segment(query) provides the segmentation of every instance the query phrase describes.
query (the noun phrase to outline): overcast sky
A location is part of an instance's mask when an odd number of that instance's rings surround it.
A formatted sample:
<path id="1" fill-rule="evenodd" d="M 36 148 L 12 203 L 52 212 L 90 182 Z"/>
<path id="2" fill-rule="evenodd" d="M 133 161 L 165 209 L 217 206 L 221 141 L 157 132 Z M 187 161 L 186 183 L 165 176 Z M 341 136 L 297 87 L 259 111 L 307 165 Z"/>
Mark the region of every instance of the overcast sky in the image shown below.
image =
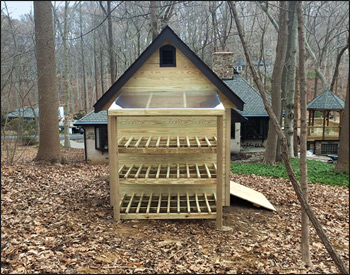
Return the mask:
<path id="1" fill-rule="evenodd" d="M 15 19 L 20 19 L 20 16 L 25 14 L 29 14 L 32 10 L 33 12 L 33 1 L 1 1 L 1 9 L 3 10 L 5 6 L 5 2 L 6 4 L 8 9 L 11 17 Z M 7 13 L 6 10 L 5 13 Z"/>

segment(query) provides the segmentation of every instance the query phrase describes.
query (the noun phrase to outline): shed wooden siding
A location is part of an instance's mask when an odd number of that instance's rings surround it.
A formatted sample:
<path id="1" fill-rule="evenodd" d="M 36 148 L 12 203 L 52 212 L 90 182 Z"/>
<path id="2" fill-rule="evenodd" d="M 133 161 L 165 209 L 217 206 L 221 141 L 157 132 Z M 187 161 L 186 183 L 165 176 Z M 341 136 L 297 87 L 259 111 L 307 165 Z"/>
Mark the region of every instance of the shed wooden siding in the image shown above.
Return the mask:
<path id="1" fill-rule="evenodd" d="M 230 195 L 229 191 L 230 183 L 229 177 L 230 163 L 230 157 L 231 109 L 236 107 L 233 103 L 222 94 L 216 87 L 188 58 L 183 55 L 181 51 L 176 50 L 176 67 L 160 67 L 159 63 L 159 50 L 157 50 L 125 84 L 103 109 L 108 109 L 117 96 L 124 91 L 185 91 L 193 90 L 197 91 L 204 90 L 215 90 L 218 94 L 226 110 L 224 118 L 224 125 L 223 172 L 224 185 L 223 188 L 223 200 L 224 206 L 230 205 Z M 159 136 L 176 136 L 187 137 L 185 136 L 211 137 L 216 136 L 216 118 L 210 117 L 187 118 L 183 117 L 134 117 L 132 118 L 118 117 L 118 138 L 124 137 Z M 166 163 L 185 162 L 192 163 L 196 161 L 200 163 L 208 162 L 216 162 L 216 154 L 199 154 L 194 157 L 193 154 L 151 155 L 119 154 L 119 165 L 127 163 L 134 164 L 155 163 L 155 160 L 160 163 Z M 165 131 L 164 132 L 164 128 L 169 128 Z"/>
<path id="2" fill-rule="evenodd" d="M 218 92 L 220 99 L 225 107 L 226 108 L 236 108 L 236 106 L 222 94 L 210 80 L 185 56 L 180 50 L 176 49 L 176 67 L 160 67 L 159 56 L 159 48 L 151 56 L 134 74 L 117 93 L 103 108 L 103 110 L 107 110 L 119 94 L 123 91 L 165 91 L 208 90 L 214 90 Z M 164 43 L 163 45 L 172 44 L 170 43 Z"/>

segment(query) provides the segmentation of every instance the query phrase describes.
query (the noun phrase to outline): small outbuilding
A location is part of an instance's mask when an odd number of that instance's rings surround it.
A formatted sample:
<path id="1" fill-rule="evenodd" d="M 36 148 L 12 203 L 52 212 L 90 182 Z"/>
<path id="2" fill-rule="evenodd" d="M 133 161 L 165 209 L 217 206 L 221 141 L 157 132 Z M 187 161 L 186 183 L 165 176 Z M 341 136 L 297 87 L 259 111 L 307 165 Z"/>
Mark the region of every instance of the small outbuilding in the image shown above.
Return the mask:
<path id="1" fill-rule="evenodd" d="M 309 113 L 308 126 L 308 145 L 309 149 L 312 149 L 315 154 L 337 154 L 338 150 L 340 135 L 340 127 L 344 112 L 345 102 L 330 90 L 327 89 L 307 104 L 307 109 Z"/>
<path id="2" fill-rule="evenodd" d="M 159 35 L 141 55 L 94 105 L 95 111 L 107 110 L 108 118 L 108 147 L 110 171 L 110 201 L 114 211 L 114 219 L 216 219 L 218 228 L 222 228 L 222 206 L 230 204 L 230 148 L 231 126 L 231 108 L 242 110 L 244 102 L 198 57 L 169 27 L 165 27 Z"/>

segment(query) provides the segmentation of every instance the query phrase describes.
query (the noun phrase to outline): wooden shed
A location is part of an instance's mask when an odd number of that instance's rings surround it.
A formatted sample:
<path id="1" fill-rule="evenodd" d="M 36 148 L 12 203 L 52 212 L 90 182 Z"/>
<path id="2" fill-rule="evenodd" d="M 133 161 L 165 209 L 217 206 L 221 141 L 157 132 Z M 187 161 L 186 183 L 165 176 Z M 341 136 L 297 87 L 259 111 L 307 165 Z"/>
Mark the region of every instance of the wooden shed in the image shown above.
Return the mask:
<path id="1" fill-rule="evenodd" d="M 243 101 L 224 84 L 217 75 L 194 54 L 189 48 L 169 27 L 165 27 L 155 40 L 95 104 L 95 112 L 108 109 L 108 142 L 110 173 L 110 200 L 114 210 L 114 219 L 216 219 L 218 228 L 222 227 L 222 206 L 230 204 L 230 181 L 229 177 L 230 161 L 231 108 L 243 109 Z"/>

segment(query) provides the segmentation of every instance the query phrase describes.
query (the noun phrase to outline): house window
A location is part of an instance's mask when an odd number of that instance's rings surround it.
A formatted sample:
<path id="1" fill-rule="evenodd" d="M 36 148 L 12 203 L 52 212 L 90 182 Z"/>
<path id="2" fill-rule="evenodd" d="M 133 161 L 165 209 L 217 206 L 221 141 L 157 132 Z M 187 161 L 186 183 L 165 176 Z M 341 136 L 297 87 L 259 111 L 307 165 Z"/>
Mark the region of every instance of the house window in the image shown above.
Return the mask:
<path id="1" fill-rule="evenodd" d="M 170 45 L 166 45 L 160 48 L 160 67 L 176 67 L 176 48 Z"/>
<path id="2" fill-rule="evenodd" d="M 108 139 L 107 130 L 107 126 L 95 126 L 95 146 L 96 150 L 100 150 L 103 151 L 108 150 Z"/>

